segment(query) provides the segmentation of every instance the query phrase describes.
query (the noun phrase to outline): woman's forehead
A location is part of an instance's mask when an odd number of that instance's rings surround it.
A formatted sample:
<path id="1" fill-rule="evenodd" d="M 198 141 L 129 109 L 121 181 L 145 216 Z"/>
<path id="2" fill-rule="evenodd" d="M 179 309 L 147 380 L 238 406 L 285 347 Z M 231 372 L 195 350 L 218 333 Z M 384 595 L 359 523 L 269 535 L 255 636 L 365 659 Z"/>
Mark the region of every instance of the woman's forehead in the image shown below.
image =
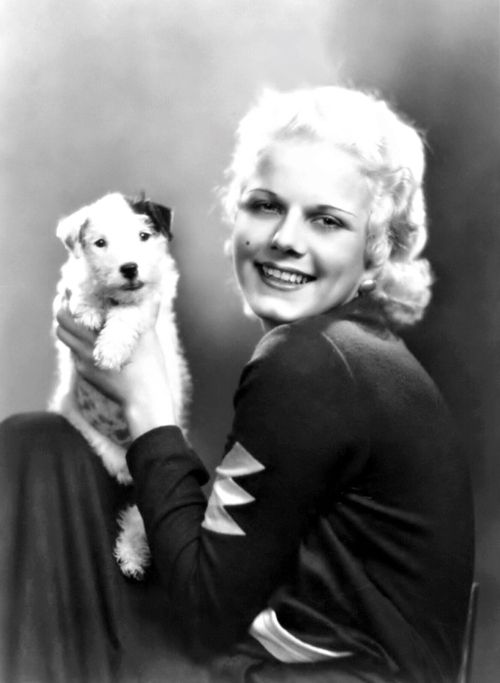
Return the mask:
<path id="1" fill-rule="evenodd" d="M 364 208 L 365 204 L 370 203 L 373 195 L 371 188 L 359 162 L 354 155 L 332 143 L 290 140 L 273 142 L 261 154 L 254 172 L 247 180 L 244 189 L 248 191 L 255 189 L 266 189 L 278 195 L 310 204 L 326 204 L 337 205 L 341 202 L 347 206 L 355 205 L 358 210 Z"/>
<path id="2" fill-rule="evenodd" d="M 334 141 L 328 140 L 319 140 L 297 137 L 287 139 L 279 139 L 271 142 L 257 154 L 255 170 L 261 174 L 269 174 L 285 164 L 290 168 L 294 166 L 304 170 L 304 174 L 309 173 L 313 170 L 320 169 L 328 173 L 332 171 L 337 172 L 340 167 L 346 174 L 354 172 L 355 174 L 364 175 L 365 171 L 362 161 L 354 151 Z"/>

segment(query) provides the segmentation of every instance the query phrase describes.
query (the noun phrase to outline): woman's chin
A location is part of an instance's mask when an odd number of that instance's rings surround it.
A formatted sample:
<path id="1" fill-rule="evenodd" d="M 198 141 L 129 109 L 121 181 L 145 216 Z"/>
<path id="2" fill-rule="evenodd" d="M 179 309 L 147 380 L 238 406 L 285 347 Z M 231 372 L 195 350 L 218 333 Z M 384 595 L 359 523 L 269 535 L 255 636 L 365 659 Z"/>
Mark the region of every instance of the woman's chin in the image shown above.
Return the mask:
<path id="1" fill-rule="evenodd" d="M 284 302 L 278 302 L 278 304 L 274 304 L 259 302 L 245 301 L 244 307 L 244 311 L 247 316 L 260 319 L 265 329 L 267 330 L 282 324 L 290 323 L 305 317 L 308 317 L 308 313 L 302 307 L 282 304 Z"/>

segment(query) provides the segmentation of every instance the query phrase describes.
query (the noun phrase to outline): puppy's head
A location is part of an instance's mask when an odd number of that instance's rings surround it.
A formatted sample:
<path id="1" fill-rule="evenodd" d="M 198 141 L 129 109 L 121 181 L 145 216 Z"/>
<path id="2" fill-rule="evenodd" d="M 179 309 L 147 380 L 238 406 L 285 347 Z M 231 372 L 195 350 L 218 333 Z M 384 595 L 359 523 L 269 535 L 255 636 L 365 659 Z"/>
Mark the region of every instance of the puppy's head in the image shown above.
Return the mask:
<path id="1" fill-rule="evenodd" d="M 142 196 L 136 200 L 124 197 L 121 193 L 114 193 L 105 196 L 94 203 L 81 209 L 58 223 L 57 235 L 63 242 L 73 258 L 79 260 L 79 268 L 84 274 L 84 278 L 97 294 L 125 302 L 139 301 L 168 274 L 176 279 L 173 262 L 168 253 L 167 242 L 172 238 L 171 229 L 172 213 L 170 209 L 154 203 Z"/>

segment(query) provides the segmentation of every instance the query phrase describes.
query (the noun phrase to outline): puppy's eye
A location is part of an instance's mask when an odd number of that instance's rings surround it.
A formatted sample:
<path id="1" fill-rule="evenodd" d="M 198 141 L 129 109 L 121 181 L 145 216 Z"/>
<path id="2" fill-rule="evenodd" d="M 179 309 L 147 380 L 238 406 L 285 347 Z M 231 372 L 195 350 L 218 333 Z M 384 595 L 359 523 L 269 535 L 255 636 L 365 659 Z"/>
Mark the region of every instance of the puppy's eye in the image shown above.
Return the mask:
<path id="1" fill-rule="evenodd" d="M 94 245 L 99 248 L 102 248 L 106 246 L 107 244 L 106 240 L 102 238 L 100 238 L 94 242 Z"/>
<path id="2" fill-rule="evenodd" d="M 145 242 L 146 241 L 150 239 L 151 235 L 150 233 L 144 232 L 140 232 L 139 234 L 140 240 Z"/>

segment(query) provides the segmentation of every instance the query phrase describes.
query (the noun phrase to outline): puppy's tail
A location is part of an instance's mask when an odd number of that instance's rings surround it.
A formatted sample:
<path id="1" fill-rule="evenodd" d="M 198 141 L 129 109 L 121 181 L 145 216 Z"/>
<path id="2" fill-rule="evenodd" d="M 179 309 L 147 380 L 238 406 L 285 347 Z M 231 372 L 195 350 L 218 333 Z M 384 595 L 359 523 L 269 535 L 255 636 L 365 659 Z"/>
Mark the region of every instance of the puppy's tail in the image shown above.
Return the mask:
<path id="1" fill-rule="evenodd" d="M 127 508 L 121 512 L 118 518 L 118 524 L 121 530 L 117 539 L 114 550 L 114 555 L 117 560 L 123 574 L 128 577 L 140 580 L 144 577 L 145 572 L 151 561 L 151 555 L 147 540 L 143 520 L 136 505 Z"/>

